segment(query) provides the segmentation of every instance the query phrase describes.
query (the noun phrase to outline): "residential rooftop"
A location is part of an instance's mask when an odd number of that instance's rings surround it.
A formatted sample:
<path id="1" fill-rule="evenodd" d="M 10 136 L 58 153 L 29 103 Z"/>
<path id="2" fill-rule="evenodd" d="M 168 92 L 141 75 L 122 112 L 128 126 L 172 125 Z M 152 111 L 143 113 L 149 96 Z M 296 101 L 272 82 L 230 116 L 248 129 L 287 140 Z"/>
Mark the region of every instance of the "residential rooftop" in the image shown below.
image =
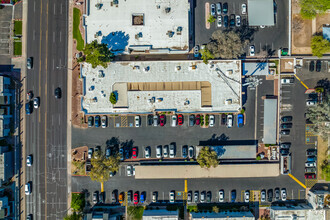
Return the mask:
<path id="1" fill-rule="evenodd" d="M 113 51 L 129 53 L 133 50 L 139 50 L 152 53 L 151 52 L 161 53 L 165 52 L 157 49 L 168 48 L 175 51 L 180 51 L 187 52 L 189 48 L 189 15 L 190 5 L 188 0 L 167 0 L 157 1 L 141 0 L 137 1 L 133 0 L 117 1 L 118 5 L 112 0 L 104 0 L 96 7 L 101 1 L 96 0 L 91 0 L 87 7 L 87 15 L 85 21 L 87 36 L 86 40 L 88 43 L 96 39 L 107 44 Z M 150 51 L 151 48 L 156 49 L 156 51 Z"/>
<path id="2" fill-rule="evenodd" d="M 100 66 L 94 69 L 90 65 L 85 63 L 81 68 L 84 86 L 82 105 L 83 111 L 88 114 L 127 113 L 135 114 L 138 113 L 151 113 L 159 111 L 194 112 L 238 112 L 241 108 L 241 61 L 237 60 L 233 61 L 212 61 L 208 64 L 204 64 L 202 61 L 165 61 L 131 62 L 120 62 L 112 63 L 105 69 Z M 116 92 L 118 101 L 115 105 L 110 103 L 109 98 L 111 92 Z"/>

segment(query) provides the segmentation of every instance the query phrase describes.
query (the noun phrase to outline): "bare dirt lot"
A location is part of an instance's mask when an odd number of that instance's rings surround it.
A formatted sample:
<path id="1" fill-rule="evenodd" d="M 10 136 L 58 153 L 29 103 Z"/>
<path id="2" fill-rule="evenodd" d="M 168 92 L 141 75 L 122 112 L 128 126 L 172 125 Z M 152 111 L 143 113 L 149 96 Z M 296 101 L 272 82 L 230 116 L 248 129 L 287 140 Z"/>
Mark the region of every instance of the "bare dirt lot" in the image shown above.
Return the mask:
<path id="1" fill-rule="evenodd" d="M 299 14 L 294 14 L 292 17 L 292 53 L 295 54 L 311 54 L 311 50 L 310 45 L 311 47 L 312 29 L 312 20 L 306 20 L 301 18 Z"/>

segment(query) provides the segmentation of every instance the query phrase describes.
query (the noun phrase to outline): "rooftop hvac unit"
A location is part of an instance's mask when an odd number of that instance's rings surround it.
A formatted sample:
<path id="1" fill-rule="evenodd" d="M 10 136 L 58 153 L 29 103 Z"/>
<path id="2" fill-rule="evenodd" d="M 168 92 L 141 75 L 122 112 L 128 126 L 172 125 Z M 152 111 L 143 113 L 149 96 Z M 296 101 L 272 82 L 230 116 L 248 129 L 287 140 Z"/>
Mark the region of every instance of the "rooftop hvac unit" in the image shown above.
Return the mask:
<path id="1" fill-rule="evenodd" d="M 227 74 L 232 75 L 233 74 L 233 70 L 227 70 Z"/>
<path id="2" fill-rule="evenodd" d="M 162 102 L 163 100 L 163 98 L 157 98 L 157 102 Z"/>
<path id="3" fill-rule="evenodd" d="M 228 99 L 225 101 L 225 105 L 231 105 L 232 103 L 232 99 Z"/>
<path id="4" fill-rule="evenodd" d="M 166 13 L 168 13 L 172 10 L 171 9 L 170 7 L 166 7 L 165 10 Z"/>

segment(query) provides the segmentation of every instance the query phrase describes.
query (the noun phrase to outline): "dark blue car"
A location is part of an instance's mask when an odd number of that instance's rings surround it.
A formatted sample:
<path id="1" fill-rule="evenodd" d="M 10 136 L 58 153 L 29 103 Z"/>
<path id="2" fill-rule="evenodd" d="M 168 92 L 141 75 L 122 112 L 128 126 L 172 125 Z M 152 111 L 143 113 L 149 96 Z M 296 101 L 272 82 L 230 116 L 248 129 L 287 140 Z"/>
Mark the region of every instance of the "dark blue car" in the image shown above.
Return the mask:
<path id="1" fill-rule="evenodd" d="M 25 105 L 25 110 L 27 115 L 30 115 L 32 111 L 32 110 L 30 102 L 27 102 Z"/>
<path id="2" fill-rule="evenodd" d="M 124 155 L 123 148 L 120 148 L 119 150 L 120 158 L 123 162 L 124 159 Z"/>
<path id="3" fill-rule="evenodd" d="M 243 114 L 238 114 L 237 119 L 237 127 L 242 127 L 244 123 L 244 118 Z"/>
<path id="4" fill-rule="evenodd" d="M 235 202 L 236 198 L 236 190 L 232 190 L 231 193 L 231 202 Z"/>
<path id="5" fill-rule="evenodd" d="M 228 15 L 224 16 L 224 27 L 228 27 L 228 16 L 226 16 Z"/>
<path id="6" fill-rule="evenodd" d="M 96 115 L 98 116 L 95 116 L 95 127 L 99 127 L 100 125 L 100 116 Z"/>

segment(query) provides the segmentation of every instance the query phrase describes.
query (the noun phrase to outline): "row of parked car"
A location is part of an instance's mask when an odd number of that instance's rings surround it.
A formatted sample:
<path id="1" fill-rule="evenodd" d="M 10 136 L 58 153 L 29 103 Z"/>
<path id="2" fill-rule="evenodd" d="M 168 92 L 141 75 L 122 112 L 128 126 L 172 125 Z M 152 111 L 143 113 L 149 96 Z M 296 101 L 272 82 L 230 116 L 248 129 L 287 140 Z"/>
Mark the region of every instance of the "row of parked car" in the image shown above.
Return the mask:
<path id="1" fill-rule="evenodd" d="M 321 65 L 321 60 L 317 60 L 316 63 L 316 72 L 320 72 L 321 71 L 322 63 Z M 312 72 L 314 71 L 315 67 L 315 61 L 311 60 L 313 61 L 310 61 L 309 67 L 309 71 Z"/>
<path id="2" fill-rule="evenodd" d="M 315 149 L 308 149 L 306 152 L 307 160 L 305 164 L 305 179 L 316 179 L 317 167 L 316 169 L 317 163 L 317 150 Z"/>
<path id="3" fill-rule="evenodd" d="M 283 116 L 281 119 L 281 123 L 280 127 L 281 129 L 280 134 L 283 135 L 288 135 L 290 134 L 290 130 L 292 127 L 292 116 Z"/>

